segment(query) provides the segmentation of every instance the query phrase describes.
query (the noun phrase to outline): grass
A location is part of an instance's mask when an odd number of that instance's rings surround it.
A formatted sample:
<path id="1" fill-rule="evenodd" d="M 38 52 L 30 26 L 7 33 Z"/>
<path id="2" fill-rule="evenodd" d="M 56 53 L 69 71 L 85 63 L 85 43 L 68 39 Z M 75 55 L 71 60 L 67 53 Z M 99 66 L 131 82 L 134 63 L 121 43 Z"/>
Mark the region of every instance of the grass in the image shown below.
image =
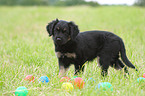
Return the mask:
<path id="1" fill-rule="evenodd" d="M 1 6 L 0 9 L 0 95 L 5 96 L 12 96 L 17 87 L 22 86 L 27 87 L 29 92 L 28 96 L 76 96 L 93 96 L 97 95 L 104 96 L 104 95 L 111 96 L 109 95 L 118 96 L 143 96 L 145 93 L 145 83 L 137 83 L 137 78 L 142 77 L 143 73 L 145 73 L 145 60 L 144 62 L 145 54 L 145 38 L 144 40 L 145 32 L 145 9 L 137 7 L 121 7 L 117 6 L 107 7 L 89 7 L 85 6 L 77 7 L 79 6 L 73 7 L 22 7 L 18 6 L 14 7 L 9 7 Z M 117 71 L 112 68 L 109 69 L 109 75 L 105 78 L 100 77 L 100 68 L 97 67 L 96 60 L 90 62 L 86 65 L 84 74 L 80 75 L 84 80 L 93 77 L 96 82 L 92 83 L 87 81 L 83 89 L 79 90 L 76 89 L 69 93 L 65 92 L 61 90 L 61 83 L 59 82 L 60 78 L 58 78 L 58 66 L 57 59 L 55 55 L 53 41 L 49 38 L 45 28 L 47 23 L 55 19 L 55 18 L 64 19 L 64 20 L 73 21 L 78 25 L 81 31 L 92 30 L 98 29 L 99 30 L 107 30 L 113 32 L 119 36 L 124 40 L 128 57 L 135 66 L 139 69 L 138 73 L 134 70 L 129 68 L 130 76 L 127 78 L 125 78 L 121 71 Z M 107 91 L 101 91 L 95 90 L 95 86 L 101 82 L 110 82 L 113 87 L 113 92 Z M 42 84 L 38 83 L 38 78 L 44 75 L 49 76 L 50 82 L 47 84 Z M 36 78 L 34 83 L 29 83 L 24 80 L 25 76 L 30 74 L 34 75 Z M 71 66 L 67 76 L 73 77 L 74 68 L 75 67 Z"/>

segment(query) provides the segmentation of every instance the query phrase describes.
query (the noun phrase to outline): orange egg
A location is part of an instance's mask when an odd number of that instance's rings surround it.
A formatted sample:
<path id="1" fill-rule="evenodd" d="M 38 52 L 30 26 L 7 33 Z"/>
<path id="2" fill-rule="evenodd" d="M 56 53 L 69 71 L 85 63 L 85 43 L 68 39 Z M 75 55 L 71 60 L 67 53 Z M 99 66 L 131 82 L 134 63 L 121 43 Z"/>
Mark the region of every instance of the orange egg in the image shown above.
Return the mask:
<path id="1" fill-rule="evenodd" d="M 65 76 L 66 77 L 62 77 L 60 80 L 60 82 L 69 82 L 71 79 L 69 77 Z"/>
<path id="2" fill-rule="evenodd" d="M 77 88 L 82 89 L 84 87 L 85 83 L 85 82 L 82 78 L 78 77 L 76 78 L 71 82 L 74 84 L 74 88 L 77 89 Z"/>

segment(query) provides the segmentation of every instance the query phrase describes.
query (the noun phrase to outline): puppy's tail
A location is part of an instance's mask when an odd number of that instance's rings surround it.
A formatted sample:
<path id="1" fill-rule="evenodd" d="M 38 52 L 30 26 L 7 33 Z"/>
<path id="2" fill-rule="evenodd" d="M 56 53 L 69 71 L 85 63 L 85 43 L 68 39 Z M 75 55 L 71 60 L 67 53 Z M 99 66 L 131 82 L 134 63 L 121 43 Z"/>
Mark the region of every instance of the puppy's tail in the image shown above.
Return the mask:
<path id="1" fill-rule="evenodd" d="M 137 72 L 138 71 L 135 67 L 128 59 L 126 55 L 125 45 L 124 44 L 122 40 L 123 39 L 120 40 L 121 50 L 120 48 L 121 57 L 123 61 L 127 66 L 133 68 L 134 70 L 135 68 Z"/>

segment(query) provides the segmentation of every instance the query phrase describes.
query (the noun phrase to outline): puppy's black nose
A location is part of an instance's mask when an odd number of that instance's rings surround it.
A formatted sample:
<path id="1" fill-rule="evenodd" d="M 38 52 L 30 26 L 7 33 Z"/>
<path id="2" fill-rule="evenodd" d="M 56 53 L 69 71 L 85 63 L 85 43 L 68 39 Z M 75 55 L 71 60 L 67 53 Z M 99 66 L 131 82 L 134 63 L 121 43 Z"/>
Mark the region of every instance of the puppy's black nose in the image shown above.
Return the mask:
<path id="1" fill-rule="evenodd" d="M 61 41 L 61 38 L 59 37 L 56 38 L 57 41 Z"/>

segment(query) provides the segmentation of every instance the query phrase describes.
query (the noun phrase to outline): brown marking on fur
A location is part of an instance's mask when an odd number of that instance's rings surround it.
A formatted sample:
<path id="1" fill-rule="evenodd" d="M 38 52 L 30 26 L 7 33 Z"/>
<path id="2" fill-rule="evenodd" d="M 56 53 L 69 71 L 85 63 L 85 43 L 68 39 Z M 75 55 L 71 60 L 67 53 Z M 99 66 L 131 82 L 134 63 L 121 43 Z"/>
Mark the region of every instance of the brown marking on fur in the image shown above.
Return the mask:
<path id="1" fill-rule="evenodd" d="M 62 55 L 67 57 L 70 58 L 76 58 L 76 54 L 74 53 L 66 53 L 56 52 L 56 55 L 59 59 Z"/>
<path id="2" fill-rule="evenodd" d="M 99 63 L 100 58 L 101 57 L 97 56 L 97 66 L 100 67 L 101 67 L 100 62 Z"/>
<path id="3" fill-rule="evenodd" d="M 58 26 L 57 28 L 58 32 L 60 29 Z"/>
<path id="4" fill-rule="evenodd" d="M 65 57 L 66 56 L 69 58 L 76 58 L 76 54 L 74 53 L 65 53 Z"/>
<path id="5" fill-rule="evenodd" d="M 71 37 L 69 35 L 68 41 L 72 40 L 71 39 Z"/>
<path id="6" fill-rule="evenodd" d="M 59 59 L 62 55 L 62 53 L 60 52 L 55 52 L 56 55 Z"/>
<path id="7" fill-rule="evenodd" d="M 63 30 L 65 33 L 66 29 L 66 28 L 64 28 Z"/>

